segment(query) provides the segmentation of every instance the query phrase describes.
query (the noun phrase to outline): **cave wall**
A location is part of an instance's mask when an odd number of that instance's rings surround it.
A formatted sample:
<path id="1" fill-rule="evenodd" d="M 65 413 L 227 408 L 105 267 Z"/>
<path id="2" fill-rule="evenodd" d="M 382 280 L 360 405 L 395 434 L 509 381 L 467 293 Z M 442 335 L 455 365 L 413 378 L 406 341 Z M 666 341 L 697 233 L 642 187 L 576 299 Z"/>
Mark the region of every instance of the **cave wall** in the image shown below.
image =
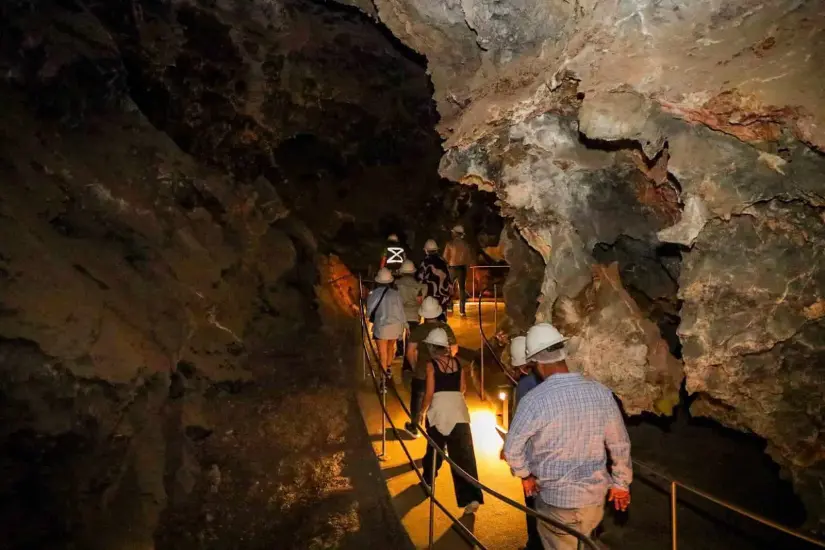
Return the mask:
<path id="1" fill-rule="evenodd" d="M 445 184 L 435 172 L 440 151 L 425 69 L 358 12 L 309 2 L 271 3 L 264 7 L 220 4 L 20 1 L 0 5 L 0 407 L 5 421 L 0 436 L 0 538 L 12 548 L 168 548 L 235 543 L 239 534 L 254 533 L 285 548 L 386 546 L 403 547 L 409 542 L 398 528 L 376 473 L 364 471 L 372 455 L 354 400 L 349 354 L 354 343 L 318 297 L 325 285 L 318 267 L 327 254 L 339 252 L 349 264 L 376 263 L 387 233 L 425 197 L 438 207 L 451 206 L 444 218 L 420 210 L 412 220 L 446 229 L 457 216 L 479 214 L 458 205 L 463 190 Z M 314 401 L 332 413 L 314 419 L 311 437 L 283 430 L 302 425 Z M 233 429 L 243 436 L 243 445 L 224 443 Z M 399 187 L 395 200 L 386 200 L 388 182 Z"/>
<path id="2" fill-rule="evenodd" d="M 428 57 L 446 146 L 440 173 L 451 180 L 496 192 L 504 213 L 546 264 L 538 297 L 525 290 L 536 283 L 528 270 L 513 270 L 508 295 L 520 304 L 507 306 L 522 327 L 524 314 L 536 308 L 535 319 L 553 321 L 573 335 L 571 364 L 614 388 L 628 411 L 670 413 L 682 378 L 696 398 L 692 410 L 767 439 L 770 455 L 791 472 L 808 506 L 811 527 L 825 515 L 823 485 L 823 391 L 822 262 L 825 150 L 825 72 L 825 7 L 816 1 L 576 2 L 525 0 L 504 3 L 489 1 L 375 0 L 378 17 L 405 43 Z M 509 261 L 525 261 L 518 246 L 510 246 Z"/>

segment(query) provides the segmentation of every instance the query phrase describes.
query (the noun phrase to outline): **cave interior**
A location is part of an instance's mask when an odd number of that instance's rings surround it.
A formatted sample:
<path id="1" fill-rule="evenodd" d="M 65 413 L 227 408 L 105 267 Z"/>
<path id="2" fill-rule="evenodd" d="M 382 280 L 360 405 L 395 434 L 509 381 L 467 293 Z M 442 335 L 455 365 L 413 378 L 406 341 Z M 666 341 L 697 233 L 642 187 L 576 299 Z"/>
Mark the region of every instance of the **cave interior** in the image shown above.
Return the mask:
<path id="1" fill-rule="evenodd" d="M 389 233 L 397 233 L 416 262 L 428 237 L 445 243 L 454 224 L 463 224 L 480 263 L 510 266 L 501 288 L 507 311 L 498 328 L 504 339 L 546 320 L 570 336 L 571 365 L 611 388 L 621 402 L 637 456 L 748 509 L 820 537 L 825 531 L 825 22 L 825 6 L 815 0 L 618 2 L 531 0 L 7 0 L 0 7 L 0 539 L 9 550 L 410 547 L 382 484 L 357 405 L 352 319 L 336 298 L 338 275 L 373 275 Z M 667 504 L 651 500 L 630 517 L 610 523 L 633 548 L 654 548 L 668 528 L 644 515 Z M 744 548 L 775 548 L 777 542 L 738 522 Z M 697 531 L 689 543 L 713 550 L 712 535 Z M 724 524 L 732 519 L 712 510 L 707 521 Z"/>

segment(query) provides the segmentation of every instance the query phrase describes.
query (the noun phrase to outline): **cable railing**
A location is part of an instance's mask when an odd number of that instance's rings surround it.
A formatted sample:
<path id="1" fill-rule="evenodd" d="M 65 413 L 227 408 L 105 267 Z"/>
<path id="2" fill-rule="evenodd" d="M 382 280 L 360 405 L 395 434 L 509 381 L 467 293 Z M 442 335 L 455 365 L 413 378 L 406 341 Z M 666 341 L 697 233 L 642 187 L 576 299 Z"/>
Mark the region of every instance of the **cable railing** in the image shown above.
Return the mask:
<path id="1" fill-rule="evenodd" d="M 825 542 L 814 538 L 754 513 L 681 481 L 673 479 L 645 463 L 634 458 L 632 462 L 634 467 L 643 469 L 651 474 L 668 482 L 670 486 L 671 528 L 671 550 L 678 550 L 678 524 L 677 503 L 679 499 L 677 488 L 681 488 L 720 506 L 772 528 L 819 547 L 825 548 Z M 507 376 L 513 386 L 517 384 L 516 380 L 512 377 L 495 352 L 491 344 L 484 333 L 480 307 L 481 303 L 479 298 L 479 312 L 478 317 L 479 331 L 482 342 L 482 349 L 486 347 L 499 367 Z M 483 372 L 480 377 L 483 382 Z M 503 406 L 507 406 L 506 401 Z"/>
<path id="2" fill-rule="evenodd" d="M 476 270 L 485 269 L 508 269 L 511 267 L 508 265 L 474 265 L 469 267 L 471 278 L 471 296 L 474 298 L 480 298 L 483 294 L 484 291 L 480 292 L 478 296 L 476 296 L 476 287 L 475 283 L 476 277 Z"/>
<path id="3" fill-rule="evenodd" d="M 365 359 L 382 411 L 382 437 L 385 437 L 384 420 L 388 421 L 393 433 L 400 444 L 411 468 L 428 491 L 430 499 L 429 534 L 429 549 L 432 550 L 434 542 L 434 507 L 437 506 L 443 511 L 466 540 L 481 550 L 487 549 L 471 531 L 444 507 L 435 497 L 436 475 L 435 463 L 439 456 L 449 465 L 454 475 L 458 475 L 475 487 L 510 506 L 522 512 L 565 532 L 577 539 L 579 549 L 600 550 L 590 537 L 565 524 L 521 504 L 483 484 L 460 467 L 434 442 L 423 428 L 413 419 L 409 409 L 394 384 L 388 386 L 385 374 L 377 377 L 370 357 L 380 366 L 380 360 L 372 339 L 368 337 L 369 332 L 364 313 L 363 296 L 359 296 L 360 305 L 360 327 Z M 433 449 L 433 470 L 434 474 L 431 487 L 428 485 L 393 422 L 386 405 L 386 394 L 389 387 L 392 391 L 403 411 Z M 385 448 L 382 441 L 382 454 Z"/>

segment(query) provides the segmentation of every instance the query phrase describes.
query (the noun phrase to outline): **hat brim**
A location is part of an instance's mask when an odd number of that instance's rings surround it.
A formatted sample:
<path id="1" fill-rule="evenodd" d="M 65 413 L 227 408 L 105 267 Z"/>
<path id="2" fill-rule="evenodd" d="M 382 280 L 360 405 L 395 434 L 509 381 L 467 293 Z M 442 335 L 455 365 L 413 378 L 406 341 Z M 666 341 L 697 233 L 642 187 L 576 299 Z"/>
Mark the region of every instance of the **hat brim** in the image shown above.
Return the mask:
<path id="1" fill-rule="evenodd" d="M 563 337 L 560 341 L 550 346 L 541 349 L 527 355 L 527 362 L 529 362 L 537 355 L 554 347 L 567 342 L 571 338 L 567 337 Z M 552 350 L 555 351 L 557 350 Z"/>

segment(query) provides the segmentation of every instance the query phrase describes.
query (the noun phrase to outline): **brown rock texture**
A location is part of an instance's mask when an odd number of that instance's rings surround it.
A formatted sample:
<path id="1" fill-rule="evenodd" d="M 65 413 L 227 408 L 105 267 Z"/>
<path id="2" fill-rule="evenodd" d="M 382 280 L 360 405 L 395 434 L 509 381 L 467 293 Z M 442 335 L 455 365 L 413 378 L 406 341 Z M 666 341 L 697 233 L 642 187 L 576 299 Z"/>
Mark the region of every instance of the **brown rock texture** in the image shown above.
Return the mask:
<path id="1" fill-rule="evenodd" d="M 440 173 L 455 181 L 495 191 L 506 214 L 546 264 L 536 317 L 560 323 L 581 342 L 571 358 L 581 369 L 613 386 L 631 412 L 658 410 L 679 383 L 681 361 L 688 391 L 702 395 L 693 410 L 767 439 L 772 456 L 791 471 L 808 502 L 811 527 L 823 518 L 823 395 L 821 302 L 825 287 L 818 265 L 822 264 L 825 151 L 825 5 L 815 1 L 573 2 L 535 0 L 439 2 L 427 0 L 375 0 L 378 16 L 399 38 L 428 58 L 441 118 L 439 129 L 446 140 Z M 514 268 L 507 295 L 521 302 L 507 306 L 519 318 L 537 301 L 528 290 L 533 280 Z M 524 256 L 513 248 L 508 260 L 519 263 Z"/>
<path id="2" fill-rule="evenodd" d="M 356 268 L 376 263 L 386 234 L 400 226 L 410 205 L 428 200 L 457 209 L 427 224 L 441 230 L 459 216 L 475 216 L 487 205 L 467 206 L 477 195 L 441 183 L 436 171 L 439 151 L 427 78 L 418 60 L 399 50 L 361 13 L 307 3 L 275 4 L 243 11 L 241 6 L 143 3 L 8 2 L 0 6 L 0 381 L 0 471 L 0 538 L 9 549 L 51 548 L 117 549 L 235 547 L 246 537 L 259 545 L 282 548 L 406 547 L 409 543 L 392 512 L 358 413 L 352 383 L 352 320 L 329 304 L 328 253 L 338 251 Z M 399 181 L 398 201 L 383 200 L 387 181 Z M 409 238 L 422 217 L 410 216 Z"/>

